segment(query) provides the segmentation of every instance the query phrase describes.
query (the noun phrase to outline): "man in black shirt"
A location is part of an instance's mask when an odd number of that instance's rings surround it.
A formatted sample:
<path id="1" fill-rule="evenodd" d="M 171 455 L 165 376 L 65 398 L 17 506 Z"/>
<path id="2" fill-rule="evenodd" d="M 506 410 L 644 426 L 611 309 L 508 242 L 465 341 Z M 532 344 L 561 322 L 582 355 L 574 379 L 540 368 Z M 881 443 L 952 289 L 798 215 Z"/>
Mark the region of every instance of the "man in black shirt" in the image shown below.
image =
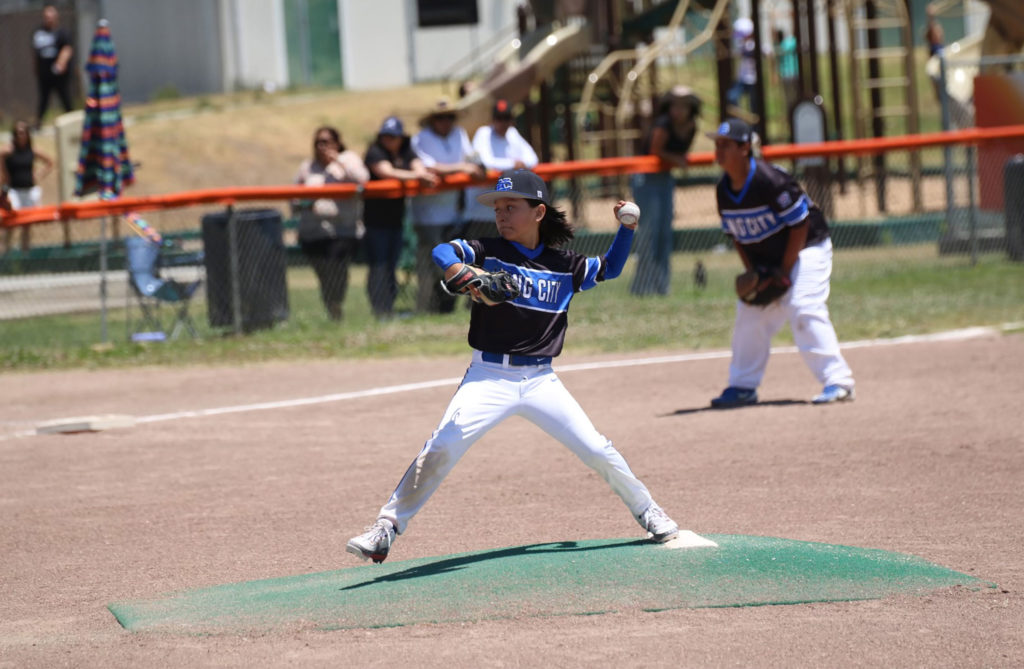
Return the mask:
<path id="1" fill-rule="evenodd" d="M 59 16 L 55 7 L 48 5 L 43 8 L 42 25 L 33 32 L 32 43 L 39 98 L 38 102 L 36 128 L 41 124 L 48 107 L 50 95 L 53 90 L 57 91 L 65 112 L 71 111 L 70 86 L 70 63 L 73 51 L 68 33 L 59 27 Z"/>

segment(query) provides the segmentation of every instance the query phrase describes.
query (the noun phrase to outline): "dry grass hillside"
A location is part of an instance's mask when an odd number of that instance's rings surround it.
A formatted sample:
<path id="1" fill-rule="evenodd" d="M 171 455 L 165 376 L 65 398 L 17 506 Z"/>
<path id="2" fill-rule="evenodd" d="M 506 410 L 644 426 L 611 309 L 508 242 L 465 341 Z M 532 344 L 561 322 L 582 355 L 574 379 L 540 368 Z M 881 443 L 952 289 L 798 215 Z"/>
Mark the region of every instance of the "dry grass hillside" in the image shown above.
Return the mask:
<path id="1" fill-rule="evenodd" d="M 362 154 L 385 116 L 396 113 L 414 133 L 418 119 L 443 93 L 440 83 L 368 92 L 330 91 L 272 95 L 248 93 L 226 96 L 183 99 L 127 107 L 123 110 L 131 159 L 139 164 L 136 182 L 125 195 L 149 195 L 223 186 L 291 184 L 300 162 L 310 155 L 312 135 L 318 125 L 336 125 L 348 147 Z M 196 227 L 204 210 L 195 209 L 161 213 L 146 213 L 147 220 L 165 230 Z M 55 243 L 60 240 L 59 225 L 40 225 L 33 228 L 33 245 Z M 42 180 L 44 205 L 57 202 L 58 181 L 54 172 Z M 52 129 L 44 129 L 34 140 L 37 148 L 54 157 L 56 153 Z M 79 240 L 96 236 L 95 223 L 73 222 L 72 239 Z M 268 203 L 281 208 L 283 203 Z"/>

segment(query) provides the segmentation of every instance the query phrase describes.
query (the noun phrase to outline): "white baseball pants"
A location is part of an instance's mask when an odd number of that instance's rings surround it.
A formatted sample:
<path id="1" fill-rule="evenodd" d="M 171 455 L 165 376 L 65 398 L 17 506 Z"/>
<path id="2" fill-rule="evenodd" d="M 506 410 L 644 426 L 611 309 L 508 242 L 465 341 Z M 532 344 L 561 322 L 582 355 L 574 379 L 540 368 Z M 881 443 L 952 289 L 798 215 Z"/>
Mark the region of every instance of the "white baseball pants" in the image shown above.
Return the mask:
<path id="1" fill-rule="evenodd" d="M 625 460 L 608 439 L 599 433 L 549 365 L 521 366 L 483 362 L 475 351 L 473 360 L 438 426 L 417 457 L 411 464 L 387 503 L 381 509 L 378 517 L 390 520 L 401 535 L 409 521 L 423 506 L 469 447 L 491 429 L 510 416 L 519 415 L 529 420 L 566 446 L 604 479 L 627 506 L 635 519 L 653 502 L 649 491 L 631 471 Z"/>
<path id="2" fill-rule="evenodd" d="M 792 286 L 782 298 L 765 307 L 752 306 L 738 300 L 732 343 L 732 358 L 729 375 L 729 385 L 741 388 L 756 389 L 761 383 L 769 359 L 771 340 L 787 320 L 790 324 L 794 341 L 805 363 L 823 386 L 836 384 L 852 388 L 854 383 L 852 372 L 841 354 L 835 329 L 830 320 L 827 304 L 829 294 L 833 252 L 831 240 L 802 249 L 790 275 Z"/>

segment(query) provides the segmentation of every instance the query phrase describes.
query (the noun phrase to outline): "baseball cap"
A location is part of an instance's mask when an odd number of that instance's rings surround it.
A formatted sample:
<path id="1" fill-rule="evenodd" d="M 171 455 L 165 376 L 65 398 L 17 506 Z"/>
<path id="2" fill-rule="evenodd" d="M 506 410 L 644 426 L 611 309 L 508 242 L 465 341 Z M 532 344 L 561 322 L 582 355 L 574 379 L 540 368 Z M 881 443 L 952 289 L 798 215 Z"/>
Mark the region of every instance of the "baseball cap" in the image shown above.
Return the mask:
<path id="1" fill-rule="evenodd" d="M 476 198 L 479 203 L 491 207 L 499 198 L 518 198 L 539 200 L 548 205 L 548 190 L 546 185 L 540 177 L 530 170 L 521 169 L 504 171 L 496 183 L 494 190 L 482 193 Z"/>
<path id="2" fill-rule="evenodd" d="M 497 119 L 511 119 L 513 115 L 512 112 L 512 107 L 508 100 L 504 99 L 497 99 L 493 107 L 492 114 L 492 118 Z"/>
<path id="3" fill-rule="evenodd" d="M 746 143 L 751 141 L 752 135 L 752 129 L 750 125 L 741 119 L 731 118 L 720 124 L 715 132 L 709 132 L 704 134 L 711 139 L 723 138 L 732 140 L 741 143 Z"/>
<path id="4" fill-rule="evenodd" d="M 404 128 L 401 120 L 394 116 L 390 116 L 384 120 L 378 133 L 380 135 L 389 135 L 401 137 L 404 136 Z"/>

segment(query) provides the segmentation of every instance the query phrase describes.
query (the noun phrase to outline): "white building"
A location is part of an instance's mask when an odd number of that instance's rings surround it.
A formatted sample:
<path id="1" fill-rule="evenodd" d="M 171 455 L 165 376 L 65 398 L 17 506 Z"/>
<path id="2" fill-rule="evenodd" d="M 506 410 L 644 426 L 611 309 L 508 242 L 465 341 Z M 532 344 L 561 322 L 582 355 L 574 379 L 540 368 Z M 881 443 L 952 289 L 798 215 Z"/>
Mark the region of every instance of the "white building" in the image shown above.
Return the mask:
<path id="1" fill-rule="evenodd" d="M 255 88 L 275 89 L 309 85 L 340 86 L 355 90 L 392 87 L 460 75 L 456 66 L 470 64 L 475 54 L 484 54 L 497 40 L 509 40 L 515 34 L 517 0 L 476 0 L 478 22 L 470 25 L 419 27 L 418 0 L 126 0 L 91 0 L 78 3 L 78 40 L 82 60 L 86 57 L 93 26 L 102 13 L 110 22 L 112 36 L 121 62 L 120 83 L 123 98 L 128 102 L 149 100 L 158 95 L 197 95 Z"/>

